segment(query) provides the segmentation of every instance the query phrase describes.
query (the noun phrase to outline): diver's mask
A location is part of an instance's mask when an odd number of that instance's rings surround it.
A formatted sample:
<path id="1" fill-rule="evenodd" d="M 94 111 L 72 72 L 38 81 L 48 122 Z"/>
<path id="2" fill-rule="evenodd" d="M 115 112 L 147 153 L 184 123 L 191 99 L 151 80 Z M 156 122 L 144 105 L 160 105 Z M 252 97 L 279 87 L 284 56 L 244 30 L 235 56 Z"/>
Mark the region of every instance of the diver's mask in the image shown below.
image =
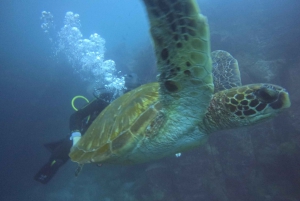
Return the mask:
<path id="1" fill-rule="evenodd" d="M 100 99 L 104 101 L 109 103 L 110 102 L 113 100 L 113 93 L 104 87 L 100 87 L 100 88 L 95 89 L 93 93 L 94 97 L 98 99 Z"/>

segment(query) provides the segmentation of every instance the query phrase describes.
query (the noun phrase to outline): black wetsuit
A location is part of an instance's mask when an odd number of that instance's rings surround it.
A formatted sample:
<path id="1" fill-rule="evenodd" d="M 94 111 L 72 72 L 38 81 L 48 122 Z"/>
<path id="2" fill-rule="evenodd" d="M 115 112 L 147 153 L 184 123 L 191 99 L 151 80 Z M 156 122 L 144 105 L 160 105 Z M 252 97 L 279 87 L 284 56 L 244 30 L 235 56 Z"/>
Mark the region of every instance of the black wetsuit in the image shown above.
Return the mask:
<path id="1" fill-rule="evenodd" d="M 84 134 L 87 129 L 90 125 L 103 109 L 109 105 L 109 102 L 104 100 L 100 98 L 94 100 L 86 106 L 84 108 L 80 109 L 74 113 L 70 116 L 69 125 L 69 126 L 71 133 L 75 131 L 79 131 L 82 134 Z M 89 117 L 89 118 L 88 122 L 84 121 L 84 120 Z"/>
<path id="2" fill-rule="evenodd" d="M 108 93 L 107 91 L 102 91 L 105 93 L 101 93 L 100 96 L 83 108 L 78 110 L 70 116 L 69 126 L 71 133 L 78 131 L 83 135 L 86 131 L 90 125 L 104 108 L 108 106 L 111 101 L 115 98 L 112 93 Z M 35 176 L 34 179 L 44 184 L 46 184 L 53 176 L 59 168 L 62 165 L 69 159 L 68 155 L 73 143 L 69 136 L 59 141 L 50 143 L 44 145 L 52 152 L 51 156 L 49 160 L 38 172 Z M 127 90 L 123 93 L 125 93 L 141 85 L 136 74 L 132 73 L 134 74 L 129 74 L 124 76 Z"/>
<path id="3" fill-rule="evenodd" d="M 52 153 L 48 161 L 38 172 L 35 176 L 34 179 L 44 184 L 48 183 L 59 168 L 61 166 L 69 159 L 69 155 L 68 155 L 73 143 L 69 136 L 63 139 L 56 142 L 49 143 L 45 145 Z M 95 119 L 104 108 L 107 107 L 112 99 L 112 94 L 108 93 L 99 95 L 101 96 L 94 100 L 86 106 L 84 108 L 80 109 L 71 115 L 69 122 L 69 127 L 72 134 L 75 131 L 79 131 L 83 135 L 88 128 Z"/>
<path id="4" fill-rule="evenodd" d="M 71 134 L 76 131 L 78 131 L 83 135 L 91 124 L 96 118 L 100 113 L 101 111 L 107 107 L 112 99 L 112 94 L 108 93 L 104 94 L 101 94 L 100 98 L 95 99 L 87 105 L 84 107 L 75 112 L 70 116 L 69 123 L 70 132 Z M 69 151 L 72 146 L 72 140 L 70 140 L 68 136 L 64 141 L 68 141 L 69 142 L 65 142 L 66 151 L 63 150 L 59 151 L 63 156 L 67 155 L 68 156 Z M 67 148 L 66 146 L 67 144 L 68 146 Z"/>

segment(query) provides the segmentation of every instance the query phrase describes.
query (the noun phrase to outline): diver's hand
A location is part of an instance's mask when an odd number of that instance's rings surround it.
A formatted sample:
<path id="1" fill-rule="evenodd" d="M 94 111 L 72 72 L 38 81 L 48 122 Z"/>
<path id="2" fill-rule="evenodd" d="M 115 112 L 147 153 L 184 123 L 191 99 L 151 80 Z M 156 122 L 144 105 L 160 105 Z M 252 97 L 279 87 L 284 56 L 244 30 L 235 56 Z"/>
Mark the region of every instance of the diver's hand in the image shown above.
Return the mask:
<path id="1" fill-rule="evenodd" d="M 76 131 L 72 132 L 70 139 L 71 140 L 73 140 L 73 146 L 79 141 L 81 137 L 81 133 L 79 131 Z"/>

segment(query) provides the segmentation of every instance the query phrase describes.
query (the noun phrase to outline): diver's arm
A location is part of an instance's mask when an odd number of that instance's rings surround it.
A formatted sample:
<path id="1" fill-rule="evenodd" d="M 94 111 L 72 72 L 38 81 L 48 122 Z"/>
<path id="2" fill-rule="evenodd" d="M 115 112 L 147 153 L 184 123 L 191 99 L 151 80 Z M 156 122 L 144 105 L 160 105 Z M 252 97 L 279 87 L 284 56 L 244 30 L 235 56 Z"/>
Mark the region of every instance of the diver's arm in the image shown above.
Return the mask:
<path id="1" fill-rule="evenodd" d="M 96 99 L 94 100 L 86 106 L 84 108 L 80 109 L 74 113 L 70 116 L 69 125 L 69 126 L 71 133 L 75 131 L 79 131 L 80 132 L 82 124 L 82 122 L 84 119 L 85 118 L 92 114 L 96 111 L 101 111 L 110 103 L 108 103 L 105 101 L 100 99 Z"/>
<path id="2" fill-rule="evenodd" d="M 85 107 L 77 111 L 70 116 L 69 129 L 70 127 L 71 133 L 70 140 L 72 140 L 74 145 L 78 142 L 81 137 L 81 130 L 82 122 L 84 119 L 85 118 L 97 111 L 101 112 L 101 111 L 110 103 L 100 99 L 95 99 L 89 104 Z"/>

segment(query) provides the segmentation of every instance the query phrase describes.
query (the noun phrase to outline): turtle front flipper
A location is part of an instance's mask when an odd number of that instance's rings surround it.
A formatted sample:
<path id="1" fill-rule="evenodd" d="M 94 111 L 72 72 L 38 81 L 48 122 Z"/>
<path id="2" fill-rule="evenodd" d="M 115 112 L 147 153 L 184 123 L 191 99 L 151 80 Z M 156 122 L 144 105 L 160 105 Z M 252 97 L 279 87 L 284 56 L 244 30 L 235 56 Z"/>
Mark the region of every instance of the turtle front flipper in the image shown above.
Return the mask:
<path id="1" fill-rule="evenodd" d="M 225 51 L 221 50 L 216 50 L 211 53 L 213 70 L 214 90 L 215 93 L 223 90 L 241 86 L 241 80 L 239 68 L 237 60 L 229 53 Z"/>
<path id="2" fill-rule="evenodd" d="M 197 3 L 193 0 L 143 0 L 146 5 L 151 26 L 151 32 L 155 47 L 157 66 L 159 73 L 158 80 L 160 84 L 160 99 L 163 106 L 163 112 L 167 120 L 161 132 L 170 133 L 174 132 L 176 136 L 186 134 L 203 118 L 212 96 L 213 90 L 212 68 L 210 54 L 210 39 L 209 28 L 206 18 L 200 14 Z"/>

